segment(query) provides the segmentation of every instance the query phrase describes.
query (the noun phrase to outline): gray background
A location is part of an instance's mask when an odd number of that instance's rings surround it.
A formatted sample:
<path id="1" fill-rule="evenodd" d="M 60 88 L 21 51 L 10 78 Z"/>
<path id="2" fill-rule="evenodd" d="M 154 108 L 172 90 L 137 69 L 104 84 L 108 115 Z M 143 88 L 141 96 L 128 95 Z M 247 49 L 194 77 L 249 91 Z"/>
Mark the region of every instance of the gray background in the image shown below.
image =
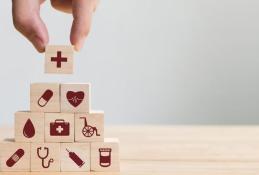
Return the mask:
<path id="1" fill-rule="evenodd" d="M 29 109 L 29 86 L 31 82 L 92 82 L 92 109 L 103 109 L 106 113 L 106 123 L 111 124 L 119 123 L 132 124 L 148 123 L 197 124 L 236 124 L 259 123 L 259 82 L 259 48 L 259 0 L 253 0 L 116 0 L 102 0 L 94 18 L 91 33 L 82 51 L 75 54 L 75 75 L 64 76 L 43 74 L 44 54 L 38 54 L 33 48 L 29 42 L 16 32 L 12 25 L 11 14 L 11 1 L 6 1 L 0 5 L 0 30 L 1 64 L 0 75 L 1 85 L 0 89 L 1 105 L 0 109 L 1 123 L 12 123 L 15 111 Z M 42 8 L 42 16 L 46 22 L 49 30 L 51 44 L 69 44 L 69 34 L 72 17 L 51 9 L 48 2 Z"/>

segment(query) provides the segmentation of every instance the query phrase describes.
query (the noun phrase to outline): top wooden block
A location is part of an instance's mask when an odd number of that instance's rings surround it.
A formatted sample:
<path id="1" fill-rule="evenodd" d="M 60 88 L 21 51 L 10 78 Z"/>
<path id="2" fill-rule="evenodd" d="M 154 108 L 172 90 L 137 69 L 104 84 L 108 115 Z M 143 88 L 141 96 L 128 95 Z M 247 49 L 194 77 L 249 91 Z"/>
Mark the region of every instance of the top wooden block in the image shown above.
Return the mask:
<path id="1" fill-rule="evenodd" d="M 54 45 L 50 45 L 46 47 L 45 56 L 45 73 L 60 74 L 72 74 L 73 72 L 73 46 Z"/>

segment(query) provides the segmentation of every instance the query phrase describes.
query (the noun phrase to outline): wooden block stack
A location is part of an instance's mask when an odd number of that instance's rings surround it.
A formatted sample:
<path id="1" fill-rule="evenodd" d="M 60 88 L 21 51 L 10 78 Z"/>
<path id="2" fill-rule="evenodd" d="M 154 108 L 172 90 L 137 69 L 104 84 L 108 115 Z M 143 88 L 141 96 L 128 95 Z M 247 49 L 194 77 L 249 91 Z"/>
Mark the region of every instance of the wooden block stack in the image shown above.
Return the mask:
<path id="1" fill-rule="evenodd" d="M 15 113 L 15 142 L 5 141 L 0 143 L 0 171 L 11 171 L 40 172 L 44 171 L 55 172 L 59 171 L 66 172 L 74 172 L 78 171 L 83 172 L 93 171 L 100 172 L 116 172 L 120 170 L 119 161 L 119 143 L 118 139 L 108 138 L 104 138 L 104 113 L 100 111 L 91 111 L 90 102 L 90 84 L 86 83 L 78 84 L 39 83 L 38 83 L 32 83 L 30 93 L 30 111 L 20 111 Z M 52 48 L 50 52 L 54 52 Z"/>

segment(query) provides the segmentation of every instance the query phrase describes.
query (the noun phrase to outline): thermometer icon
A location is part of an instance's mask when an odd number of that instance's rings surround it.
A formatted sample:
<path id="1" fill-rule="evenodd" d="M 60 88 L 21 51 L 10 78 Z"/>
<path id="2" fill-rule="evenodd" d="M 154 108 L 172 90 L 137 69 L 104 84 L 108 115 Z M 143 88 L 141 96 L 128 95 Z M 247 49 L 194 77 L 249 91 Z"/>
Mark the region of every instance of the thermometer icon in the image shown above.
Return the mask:
<path id="1" fill-rule="evenodd" d="M 76 153 L 72 152 L 67 149 L 66 150 L 69 154 L 69 158 L 75 162 L 78 166 L 78 167 L 82 167 L 85 163 Z"/>

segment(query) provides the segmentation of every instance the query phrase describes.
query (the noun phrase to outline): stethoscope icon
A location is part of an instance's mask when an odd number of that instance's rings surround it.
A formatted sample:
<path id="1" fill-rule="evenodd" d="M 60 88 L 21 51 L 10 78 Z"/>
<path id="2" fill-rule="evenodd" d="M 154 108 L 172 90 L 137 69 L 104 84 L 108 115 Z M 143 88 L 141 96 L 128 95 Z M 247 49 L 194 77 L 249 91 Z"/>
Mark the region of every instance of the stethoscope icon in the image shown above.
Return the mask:
<path id="1" fill-rule="evenodd" d="M 46 158 L 48 157 L 49 153 L 49 148 L 45 147 L 44 148 L 44 149 L 46 152 L 45 156 L 40 155 L 40 151 L 42 150 L 42 147 L 38 147 L 37 149 L 37 153 L 38 157 L 42 160 L 42 167 L 45 168 L 49 168 L 51 163 L 55 162 L 53 161 L 55 160 L 51 158 L 51 160 L 50 158 L 48 162 L 46 166 L 45 163 L 44 164 Z"/>

